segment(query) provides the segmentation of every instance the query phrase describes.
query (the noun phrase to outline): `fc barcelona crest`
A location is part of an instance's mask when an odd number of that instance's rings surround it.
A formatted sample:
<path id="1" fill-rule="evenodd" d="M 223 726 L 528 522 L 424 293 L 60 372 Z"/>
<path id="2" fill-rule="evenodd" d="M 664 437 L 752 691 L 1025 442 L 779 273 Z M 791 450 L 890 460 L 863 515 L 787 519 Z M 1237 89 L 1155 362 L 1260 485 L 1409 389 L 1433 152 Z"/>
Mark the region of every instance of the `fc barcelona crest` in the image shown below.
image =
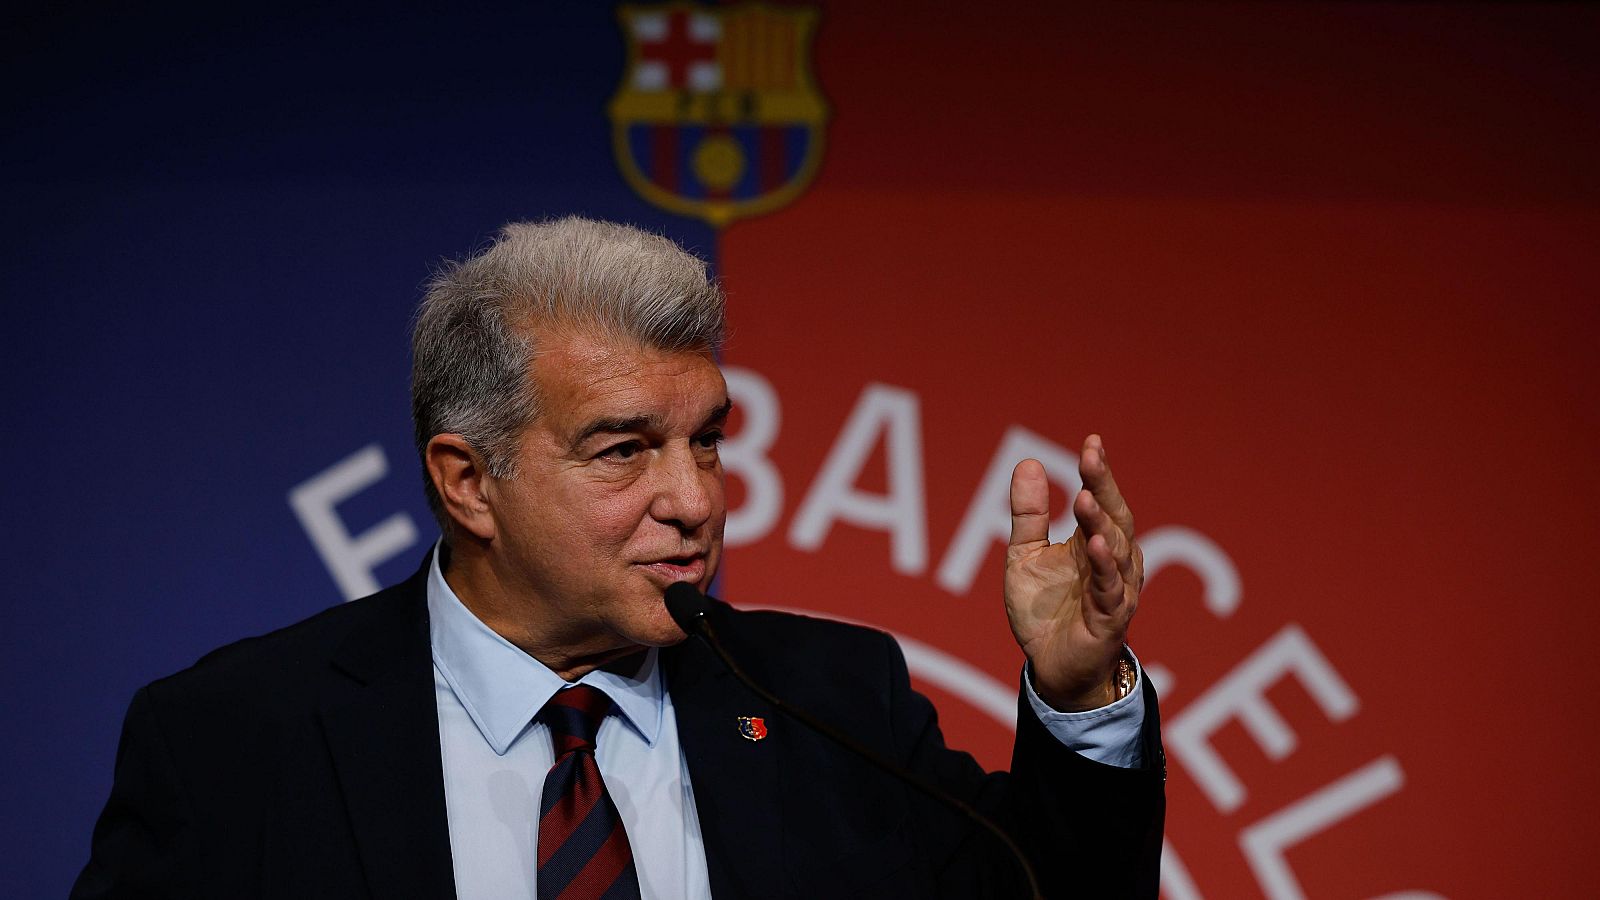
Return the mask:
<path id="1" fill-rule="evenodd" d="M 751 741 L 761 741 L 769 734 L 763 717 L 751 717 L 739 716 L 738 721 L 738 728 L 740 735 Z"/>
<path id="2" fill-rule="evenodd" d="M 811 76 L 810 49 L 816 21 L 816 10 L 749 3 L 706 7 L 684 1 L 657 5 L 620 7 L 619 16 L 628 46 L 628 63 L 620 88 L 609 104 L 615 156 L 626 180 L 645 200 L 673 212 L 698 217 L 719 228 L 738 218 L 770 212 L 791 202 L 811 181 L 821 160 L 828 109 Z"/>

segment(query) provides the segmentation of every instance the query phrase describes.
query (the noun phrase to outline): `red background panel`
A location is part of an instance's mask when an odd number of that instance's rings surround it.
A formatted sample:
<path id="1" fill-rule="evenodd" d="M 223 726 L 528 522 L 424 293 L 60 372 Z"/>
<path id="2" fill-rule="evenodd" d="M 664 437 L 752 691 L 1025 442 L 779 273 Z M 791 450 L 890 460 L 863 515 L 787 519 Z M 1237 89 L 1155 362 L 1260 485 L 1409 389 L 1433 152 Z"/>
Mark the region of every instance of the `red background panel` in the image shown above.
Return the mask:
<path id="1" fill-rule="evenodd" d="M 1244 591 L 1237 612 L 1220 619 L 1202 607 L 1200 579 L 1176 566 L 1153 578 L 1134 628 L 1134 650 L 1173 675 L 1162 709 L 1170 728 L 1190 703 L 1287 626 L 1298 625 L 1360 701 L 1354 717 L 1333 722 L 1291 676 L 1266 691 L 1298 742 L 1275 761 L 1236 723 L 1210 741 L 1248 792 L 1238 809 L 1218 810 L 1174 752 L 1168 834 L 1201 895 L 1250 896 L 1263 892 L 1238 846 L 1242 829 L 1383 756 L 1399 762 L 1403 786 L 1296 845 L 1287 858 L 1307 896 L 1370 897 L 1410 888 L 1452 897 L 1581 895 L 1597 780 L 1592 767 L 1596 558 L 1597 325 L 1596 14 L 1582 7 L 1140 4 L 996 14 L 976 8 L 828 6 L 816 46 L 819 81 L 835 111 L 822 175 L 794 207 L 726 230 L 718 248 L 735 326 L 726 359 L 764 375 L 781 398 L 782 429 L 770 455 L 783 475 L 784 515 L 763 539 L 733 552 L 724 589 L 735 601 L 809 608 L 871 622 L 964 658 L 1009 685 L 1021 664 L 1000 609 L 998 543 L 969 593 L 950 594 L 933 577 L 1004 432 L 1019 425 L 1071 450 L 1098 430 L 1144 530 L 1185 525 L 1214 541 L 1237 568 Z M 794 516 L 864 388 L 875 382 L 913 391 L 920 403 L 929 559 L 924 573 L 892 572 L 887 533 L 838 522 L 816 552 L 798 550 L 787 536 Z M 961 700 L 935 691 L 951 741 L 1004 766 L 1010 735 Z M 857 486 L 883 492 L 885 456 L 880 446 Z"/>

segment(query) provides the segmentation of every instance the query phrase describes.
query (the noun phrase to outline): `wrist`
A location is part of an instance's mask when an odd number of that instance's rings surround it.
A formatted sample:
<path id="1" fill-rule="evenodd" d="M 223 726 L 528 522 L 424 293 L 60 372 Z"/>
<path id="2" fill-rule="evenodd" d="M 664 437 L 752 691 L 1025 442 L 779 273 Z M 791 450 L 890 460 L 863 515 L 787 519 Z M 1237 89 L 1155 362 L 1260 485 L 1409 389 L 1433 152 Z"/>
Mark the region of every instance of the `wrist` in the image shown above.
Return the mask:
<path id="1" fill-rule="evenodd" d="M 1035 692 L 1051 709 L 1065 713 L 1084 712 L 1108 706 L 1130 695 L 1137 687 L 1137 669 L 1125 645 L 1112 664 L 1111 668 L 1102 679 L 1085 687 L 1059 689 L 1035 680 Z"/>

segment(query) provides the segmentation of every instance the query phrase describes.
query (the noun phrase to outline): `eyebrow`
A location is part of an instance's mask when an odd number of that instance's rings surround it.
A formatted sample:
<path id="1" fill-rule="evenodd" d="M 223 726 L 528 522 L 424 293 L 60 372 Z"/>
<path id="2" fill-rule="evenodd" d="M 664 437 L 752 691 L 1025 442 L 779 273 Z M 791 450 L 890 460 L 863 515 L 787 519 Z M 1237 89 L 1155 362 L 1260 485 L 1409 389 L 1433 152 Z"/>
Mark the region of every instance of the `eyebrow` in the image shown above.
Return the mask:
<path id="1" fill-rule="evenodd" d="M 580 430 L 571 443 L 571 450 L 576 451 L 597 434 L 621 434 L 659 429 L 662 421 L 657 417 L 649 414 L 638 414 L 630 416 L 609 417 L 593 420 Z M 726 398 L 719 406 L 711 410 L 701 423 L 697 430 L 725 421 L 734 407 L 731 398 Z"/>
<path id="2" fill-rule="evenodd" d="M 702 423 L 702 428 L 708 426 L 723 423 L 730 415 L 734 407 L 733 401 L 729 398 L 725 398 L 722 404 L 712 410 Z"/>

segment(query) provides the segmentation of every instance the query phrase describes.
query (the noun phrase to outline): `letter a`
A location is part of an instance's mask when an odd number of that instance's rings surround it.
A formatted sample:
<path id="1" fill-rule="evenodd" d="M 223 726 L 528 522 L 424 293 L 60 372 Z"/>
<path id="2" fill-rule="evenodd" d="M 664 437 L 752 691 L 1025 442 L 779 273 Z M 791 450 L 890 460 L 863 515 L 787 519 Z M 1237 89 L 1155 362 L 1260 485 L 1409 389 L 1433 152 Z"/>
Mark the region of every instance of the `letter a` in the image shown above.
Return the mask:
<path id="1" fill-rule="evenodd" d="M 869 529 L 889 531 L 891 538 L 891 563 L 894 570 L 903 574 L 921 574 L 927 567 L 926 521 L 918 397 L 911 391 L 880 384 L 867 385 L 790 527 L 790 541 L 796 548 L 809 551 L 819 550 L 836 518 Z M 881 433 L 886 437 L 888 494 L 882 496 L 857 491 L 854 485 Z"/>

